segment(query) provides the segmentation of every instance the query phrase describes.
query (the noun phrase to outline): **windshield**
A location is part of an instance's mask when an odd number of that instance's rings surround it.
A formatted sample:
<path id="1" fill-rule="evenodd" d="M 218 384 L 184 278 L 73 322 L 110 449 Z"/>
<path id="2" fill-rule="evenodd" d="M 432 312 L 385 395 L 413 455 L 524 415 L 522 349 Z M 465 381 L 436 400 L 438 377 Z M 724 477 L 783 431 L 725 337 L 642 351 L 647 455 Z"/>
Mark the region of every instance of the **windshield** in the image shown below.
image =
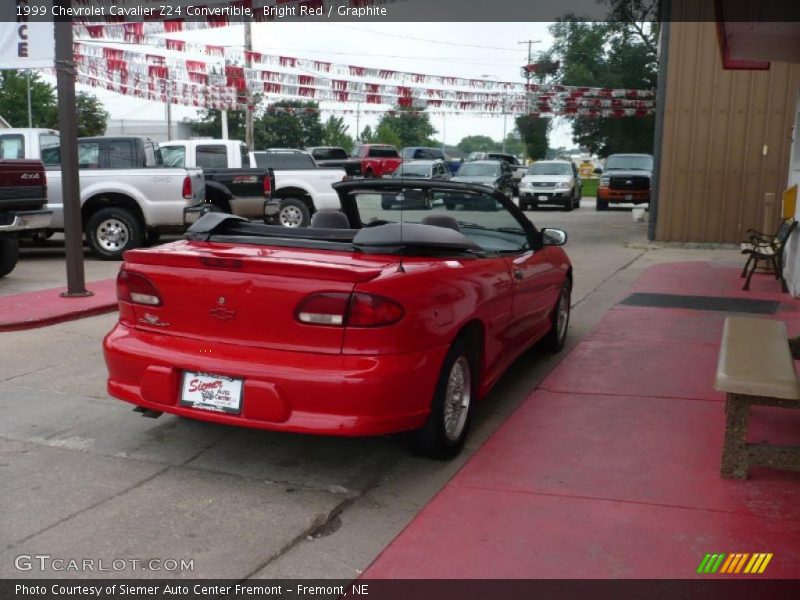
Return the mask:
<path id="1" fill-rule="evenodd" d="M 182 146 L 162 146 L 161 149 L 162 160 L 165 167 L 184 167 L 185 163 L 185 148 Z"/>
<path id="2" fill-rule="evenodd" d="M 572 175 L 572 170 L 569 164 L 555 163 L 535 163 L 528 169 L 527 174 L 530 175 Z"/>
<path id="3" fill-rule="evenodd" d="M 395 178 L 404 177 L 423 177 L 428 178 L 430 175 L 430 165 L 424 164 L 402 164 L 390 175 Z"/>
<path id="4" fill-rule="evenodd" d="M 615 169 L 622 170 L 638 170 L 651 171 L 653 167 L 653 159 L 651 156 L 621 155 L 613 155 L 607 158 L 605 170 Z"/>
<path id="5" fill-rule="evenodd" d="M 452 190 L 446 191 L 418 189 L 412 187 L 397 191 L 379 193 L 363 191 L 353 192 L 352 196 L 355 201 L 363 227 L 371 227 L 389 223 L 418 224 L 428 224 L 457 230 L 487 253 L 519 252 L 527 248 L 527 237 L 519 221 L 504 207 L 489 194 Z"/>
<path id="6" fill-rule="evenodd" d="M 493 164 L 484 164 L 468 163 L 462 165 L 458 171 L 457 176 L 461 177 L 465 176 L 470 177 L 494 177 L 500 175 L 500 166 Z"/>

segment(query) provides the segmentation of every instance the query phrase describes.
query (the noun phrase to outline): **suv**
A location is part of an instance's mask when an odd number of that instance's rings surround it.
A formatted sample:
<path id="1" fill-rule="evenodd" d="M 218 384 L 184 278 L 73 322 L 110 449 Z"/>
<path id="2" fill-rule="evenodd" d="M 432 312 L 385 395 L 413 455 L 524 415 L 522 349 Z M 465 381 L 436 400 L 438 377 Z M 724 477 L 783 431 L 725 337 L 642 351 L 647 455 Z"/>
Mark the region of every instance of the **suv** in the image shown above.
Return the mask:
<path id="1" fill-rule="evenodd" d="M 555 204 L 560 206 L 566 211 L 570 211 L 574 208 L 578 208 L 580 204 L 582 184 L 577 169 L 572 161 L 566 160 L 552 160 L 548 161 L 539 161 L 530 166 L 520 182 L 519 206 L 522 211 L 544 204 Z"/>
<path id="2" fill-rule="evenodd" d="M 605 170 L 595 169 L 595 173 L 601 173 L 596 198 L 596 209 L 600 211 L 607 210 L 609 203 L 649 203 L 651 195 L 651 182 L 653 166 L 653 156 L 648 154 L 613 154 L 606 159 Z"/>

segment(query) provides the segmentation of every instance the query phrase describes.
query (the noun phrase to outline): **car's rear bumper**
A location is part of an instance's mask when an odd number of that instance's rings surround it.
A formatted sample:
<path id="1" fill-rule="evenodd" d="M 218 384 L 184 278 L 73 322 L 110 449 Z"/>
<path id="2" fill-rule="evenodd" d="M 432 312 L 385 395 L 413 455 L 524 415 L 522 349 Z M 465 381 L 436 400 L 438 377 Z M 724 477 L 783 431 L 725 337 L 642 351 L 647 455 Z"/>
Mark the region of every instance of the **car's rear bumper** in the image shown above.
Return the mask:
<path id="1" fill-rule="evenodd" d="M 617 190 L 606 187 L 599 187 L 597 191 L 597 199 L 601 201 L 612 203 L 649 203 L 651 194 L 649 190 Z"/>
<path id="2" fill-rule="evenodd" d="M 28 232 L 46 229 L 51 224 L 53 213 L 48 210 L 35 210 L 31 211 L 11 211 L 0 215 L 0 233 L 5 233 Z"/>
<path id="3" fill-rule="evenodd" d="M 144 332 L 119 324 L 104 339 L 104 352 L 109 374 L 107 389 L 111 396 L 149 409 L 217 423 L 273 430 L 345 436 L 377 435 L 415 429 L 423 425 L 429 411 L 436 383 L 447 349 L 443 347 L 401 355 L 341 355 L 282 351 L 221 343 L 208 344 L 201 340 Z M 212 412 L 179 405 L 183 370 L 218 373 L 244 379 L 241 415 Z"/>

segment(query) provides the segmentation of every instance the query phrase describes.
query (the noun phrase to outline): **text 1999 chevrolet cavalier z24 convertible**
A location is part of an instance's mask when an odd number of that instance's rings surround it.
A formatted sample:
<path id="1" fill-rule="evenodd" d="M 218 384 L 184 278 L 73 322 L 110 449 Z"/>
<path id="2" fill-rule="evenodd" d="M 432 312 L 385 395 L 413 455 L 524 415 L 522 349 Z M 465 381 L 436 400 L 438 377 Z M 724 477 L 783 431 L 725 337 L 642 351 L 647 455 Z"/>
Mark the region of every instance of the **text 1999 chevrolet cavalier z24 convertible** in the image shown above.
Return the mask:
<path id="1" fill-rule="evenodd" d="M 480 185 L 407 179 L 341 182 L 334 185 L 341 202 L 340 211 L 317 211 L 308 228 L 291 229 L 217 213 L 208 214 L 192 226 L 183 240 L 153 248 L 128 251 L 118 277 L 119 322 L 104 340 L 110 394 L 153 416 L 164 412 L 217 423 L 291 432 L 355 436 L 408 432 L 417 451 L 440 459 L 455 455 L 464 443 L 474 402 L 486 395 L 512 361 L 537 341 L 553 352 L 563 348 L 569 320 L 572 267 L 562 247 L 567 234 L 557 229 L 537 229 L 505 195 Z M 388 195 L 398 207 L 408 195 L 427 198 L 419 210 L 382 209 Z"/>

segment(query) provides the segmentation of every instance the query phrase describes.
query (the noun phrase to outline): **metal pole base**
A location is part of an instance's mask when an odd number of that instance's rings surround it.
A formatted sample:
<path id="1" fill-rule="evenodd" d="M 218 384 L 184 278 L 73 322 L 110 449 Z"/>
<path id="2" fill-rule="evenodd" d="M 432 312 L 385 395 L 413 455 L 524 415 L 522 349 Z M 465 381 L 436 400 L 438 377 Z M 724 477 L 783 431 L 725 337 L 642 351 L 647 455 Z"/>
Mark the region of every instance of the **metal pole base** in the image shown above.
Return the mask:
<path id="1" fill-rule="evenodd" d="M 63 292 L 59 294 L 60 297 L 67 298 L 72 298 L 89 297 L 94 295 L 94 293 L 87 290 L 77 292 Z"/>

